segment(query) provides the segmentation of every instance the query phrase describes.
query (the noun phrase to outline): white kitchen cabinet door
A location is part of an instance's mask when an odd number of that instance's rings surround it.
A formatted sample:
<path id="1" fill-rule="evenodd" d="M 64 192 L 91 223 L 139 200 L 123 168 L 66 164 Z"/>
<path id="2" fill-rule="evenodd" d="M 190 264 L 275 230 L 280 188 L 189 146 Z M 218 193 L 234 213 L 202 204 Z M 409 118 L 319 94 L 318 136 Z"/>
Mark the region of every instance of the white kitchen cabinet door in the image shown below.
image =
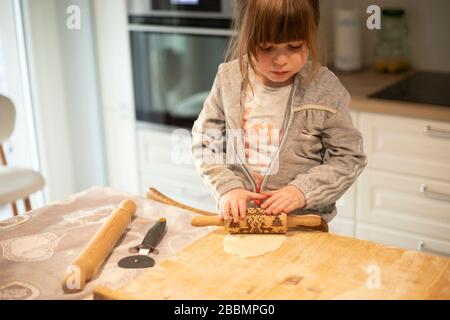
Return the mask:
<path id="1" fill-rule="evenodd" d="M 337 211 L 337 217 L 340 218 L 345 218 L 353 220 L 355 217 L 355 213 L 356 191 L 356 183 L 354 183 L 344 194 L 336 203 Z"/>
<path id="2" fill-rule="evenodd" d="M 363 240 L 367 240 L 389 246 L 419 251 L 430 254 L 444 256 L 450 256 L 450 242 L 443 240 L 430 237 L 423 235 L 391 229 L 363 223 L 357 223 L 356 230 L 356 238 Z"/>
<path id="3" fill-rule="evenodd" d="M 191 136 L 187 134 L 185 130 L 173 132 L 160 130 L 154 130 L 146 128 L 138 128 L 137 133 L 139 149 L 140 168 L 142 172 L 154 172 L 154 165 L 165 166 L 170 170 L 172 168 L 177 168 L 174 170 L 182 171 L 186 175 L 198 176 L 192 161 L 193 158 L 190 149 L 192 142 Z"/>
<path id="4" fill-rule="evenodd" d="M 361 112 L 359 115 L 359 126 L 364 138 L 364 149 L 369 158 L 368 167 L 386 170 L 394 172 L 420 176 L 450 181 L 450 123 L 400 117 Z"/>
<path id="5" fill-rule="evenodd" d="M 330 231 L 337 234 L 349 236 L 353 237 L 354 235 L 355 206 L 356 198 L 356 182 L 344 194 L 336 203 L 337 213 L 336 217 L 331 221 L 329 225 Z"/>
<path id="6" fill-rule="evenodd" d="M 173 132 L 169 130 L 161 130 L 145 128 L 137 128 L 137 132 L 139 151 L 139 166 L 141 185 L 141 192 L 145 192 L 150 187 L 155 188 L 175 200 L 187 205 L 200 209 L 216 212 L 216 203 L 211 191 L 204 183 L 192 162 L 192 156 L 190 152 L 191 138 L 190 134 L 184 130 Z"/>
<path id="7" fill-rule="evenodd" d="M 355 223 L 353 219 L 344 218 L 340 217 L 335 217 L 329 224 L 329 232 L 336 234 L 345 236 L 354 237 L 354 229 Z"/>
<path id="8" fill-rule="evenodd" d="M 358 230 L 362 224 L 374 227 L 386 228 L 395 233 L 396 231 L 408 234 L 433 238 L 448 242 L 450 241 L 450 183 L 431 179 L 390 173 L 368 168 L 363 172 L 357 184 L 358 192 L 356 207 L 356 226 L 357 234 L 362 234 Z"/>

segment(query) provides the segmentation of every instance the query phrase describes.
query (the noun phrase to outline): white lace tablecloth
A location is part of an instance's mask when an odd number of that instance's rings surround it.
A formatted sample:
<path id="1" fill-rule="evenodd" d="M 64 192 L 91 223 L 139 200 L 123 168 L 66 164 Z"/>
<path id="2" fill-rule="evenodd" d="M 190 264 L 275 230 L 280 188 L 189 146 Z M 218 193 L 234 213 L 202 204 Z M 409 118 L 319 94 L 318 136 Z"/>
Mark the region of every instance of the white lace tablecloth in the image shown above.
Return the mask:
<path id="1" fill-rule="evenodd" d="M 147 269 L 120 269 L 116 263 L 122 258 L 129 255 L 128 248 L 140 244 L 147 231 L 160 217 L 167 218 L 167 233 L 158 246 L 158 255 L 150 254 L 155 260 L 157 264 L 214 229 L 216 227 L 194 228 L 189 224 L 193 213 L 145 198 L 107 188 L 95 187 L 71 196 L 68 200 L 53 203 L 18 217 L 0 221 L 0 299 L 91 299 L 93 287 L 99 284 L 115 289 L 123 285 Z M 125 199 L 133 199 L 137 205 L 137 215 L 122 238 L 95 277 L 82 292 L 74 294 L 64 294 L 61 284 L 66 269 L 77 256 L 113 210 Z"/>

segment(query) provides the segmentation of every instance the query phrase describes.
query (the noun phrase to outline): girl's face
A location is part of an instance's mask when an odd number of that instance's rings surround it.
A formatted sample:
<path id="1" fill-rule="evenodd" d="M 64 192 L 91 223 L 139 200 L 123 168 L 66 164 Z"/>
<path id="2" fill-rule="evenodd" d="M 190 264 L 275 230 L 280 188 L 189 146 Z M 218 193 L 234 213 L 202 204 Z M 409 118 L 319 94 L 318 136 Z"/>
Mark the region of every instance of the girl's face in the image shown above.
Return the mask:
<path id="1" fill-rule="evenodd" d="M 281 44 L 265 43 L 261 44 L 257 51 L 255 65 L 256 77 L 265 85 L 273 87 L 279 87 L 288 85 L 293 82 L 295 75 L 302 70 L 306 63 L 308 58 L 309 51 L 304 41 L 295 41 Z"/>

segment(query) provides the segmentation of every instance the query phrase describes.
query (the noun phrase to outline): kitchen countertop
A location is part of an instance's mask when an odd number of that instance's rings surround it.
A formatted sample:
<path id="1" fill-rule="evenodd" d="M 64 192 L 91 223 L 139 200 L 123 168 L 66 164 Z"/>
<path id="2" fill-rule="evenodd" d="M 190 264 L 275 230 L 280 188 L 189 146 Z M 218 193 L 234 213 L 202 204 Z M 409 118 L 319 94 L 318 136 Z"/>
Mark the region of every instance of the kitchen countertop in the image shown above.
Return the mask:
<path id="1" fill-rule="evenodd" d="M 391 74 L 379 73 L 372 69 L 366 69 L 354 72 L 342 72 L 330 69 L 340 80 L 346 89 L 350 92 L 352 99 L 350 105 L 351 110 L 386 114 L 399 116 L 440 121 L 450 121 L 450 107 L 436 105 L 406 102 L 399 101 L 370 98 L 368 96 L 414 73 L 414 71 L 410 71 L 398 74 Z"/>

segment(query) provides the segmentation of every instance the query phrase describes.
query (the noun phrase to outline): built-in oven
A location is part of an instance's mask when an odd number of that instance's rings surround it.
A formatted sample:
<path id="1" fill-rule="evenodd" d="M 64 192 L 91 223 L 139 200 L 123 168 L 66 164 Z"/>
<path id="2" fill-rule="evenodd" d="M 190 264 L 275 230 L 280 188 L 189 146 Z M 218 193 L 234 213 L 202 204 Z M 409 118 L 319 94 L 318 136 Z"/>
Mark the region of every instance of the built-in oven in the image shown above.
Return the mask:
<path id="1" fill-rule="evenodd" d="M 131 38 L 131 46 L 136 117 L 138 121 L 190 129 L 197 118 L 210 91 L 219 65 L 224 61 L 225 52 L 232 34 L 231 25 L 234 1 L 230 0 L 129 0 L 128 4 L 129 22 L 129 27 Z"/>

